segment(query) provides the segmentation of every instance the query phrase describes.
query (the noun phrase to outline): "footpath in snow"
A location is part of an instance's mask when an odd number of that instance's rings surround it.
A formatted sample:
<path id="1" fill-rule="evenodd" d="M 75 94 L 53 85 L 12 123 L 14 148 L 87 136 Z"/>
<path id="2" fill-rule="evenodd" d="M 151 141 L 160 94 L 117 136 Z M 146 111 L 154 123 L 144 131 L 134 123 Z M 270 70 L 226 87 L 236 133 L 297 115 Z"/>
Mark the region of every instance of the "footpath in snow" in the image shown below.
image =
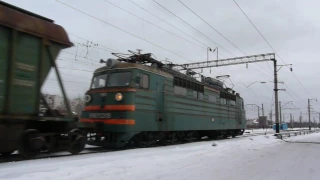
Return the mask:
<path id="1" fill-rule="evenodd" d="M 125 179 L 132 180 L 171 179 L 210 180 L 215 179 L 220 180 L 255 180 L 259 179 L 264 180 L 279 180 L 283 179 L 298 180 L 320 180 L 320 171 L 318 171 L 318 166 L 320 158 L 320 133 L 293 137 L 286 139 L 287 142 L 277 139 L 271 135 L 266 135 L 215 141 L 207 141 L 171 146 L 141 149 L 137 149 L 66 157 L 6 163 L 0 163 L 0 179 L 23 179 L 42 180 L 47 179 L 58 180 L 68 179 L 72 180 L 79 179 L 106 179 L 110 180 Z"/>

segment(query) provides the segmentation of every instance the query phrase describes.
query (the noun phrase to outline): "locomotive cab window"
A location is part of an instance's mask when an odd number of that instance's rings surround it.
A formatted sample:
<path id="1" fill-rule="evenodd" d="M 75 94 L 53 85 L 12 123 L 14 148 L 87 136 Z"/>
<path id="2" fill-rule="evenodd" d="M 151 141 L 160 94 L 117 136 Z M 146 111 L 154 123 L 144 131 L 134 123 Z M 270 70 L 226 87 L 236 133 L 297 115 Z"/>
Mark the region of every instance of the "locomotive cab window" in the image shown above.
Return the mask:
<path id="1" fill-rule="evenodd" d="M 105 87 L 106 83 L 107 76 L 109 75 L 105 74 L 102 74 L 104 75 L 98 75 L 94 77 L 92 82 L 91 89 L 93 89 Z"/>
<path id="2" fill-rule="evenodd" d="M 148 89 L 149 87 L 149 75 L 141 73 L 138 73 L 137 76 L 136 86 L 137 86 L 144 89 Z"/>
<path id="3" fill-rule="evenodd" d="M 110 87 L 127 86 L 130 84 L 131 76 L 131 72 L 120 72 L 118 73 L 113 73 L 109 75 L 107 86 Z"/>

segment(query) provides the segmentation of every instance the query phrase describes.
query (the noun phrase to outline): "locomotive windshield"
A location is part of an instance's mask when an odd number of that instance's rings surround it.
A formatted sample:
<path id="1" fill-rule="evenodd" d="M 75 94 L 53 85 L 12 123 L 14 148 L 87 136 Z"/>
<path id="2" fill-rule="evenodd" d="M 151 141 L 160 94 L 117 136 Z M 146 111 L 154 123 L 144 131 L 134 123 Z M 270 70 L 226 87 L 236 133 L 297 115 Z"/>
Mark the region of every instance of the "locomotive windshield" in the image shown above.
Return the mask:
<path id="1" fill-rule="evenodd" d="M 117 72 L 119 73 L 114 73 L 99 75 L 95 76 L 92 83 L 91 89 L 102 88 L 107 86 L 108 87 L 112 87 L 127 86 L 130 84 L 131 76 L 131 72 Z"/>
<path id="2" fill-rule="evenodd" d="M 106 83 L 106 81 L 108 74 L 102 74 L 104 75 L 99 75 L 95 77 L 94 77 L 91 88 L 93 89 L 105 87 Z"/>
<path id="3" fill-rule="evenodd" d="M 109 75 L 109 77 L 107 85 L 108 87 L 123 86 L 128 86 L 130 83 L 131 76 L 131 72 L 122 72 L 120 73 L 113 73 Z"/>

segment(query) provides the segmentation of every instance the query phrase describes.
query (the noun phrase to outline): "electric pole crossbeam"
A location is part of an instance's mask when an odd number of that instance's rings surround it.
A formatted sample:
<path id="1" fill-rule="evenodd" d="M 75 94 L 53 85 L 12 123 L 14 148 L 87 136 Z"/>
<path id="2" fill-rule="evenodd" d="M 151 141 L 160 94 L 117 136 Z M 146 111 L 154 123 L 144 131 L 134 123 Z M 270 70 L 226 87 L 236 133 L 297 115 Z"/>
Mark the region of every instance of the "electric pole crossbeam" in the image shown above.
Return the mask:
<path id="1" fill-rule="evenodd" d="M 206 61 L 193 63 L 183 64 L 174 64 L 173 67 L 178 70 L 195 69 L 207 68 L 211 67 L 215 67 L 224 66 L 241 64 L 254 63 L 258 62 L 271 61 L 275 60 L 275 53 L 266 53 L 268 54 L 263 54 L 248 56 L 239 57 L 223 59 L 210 61 Z"/>
<path id="2" fill-rule="evenodd" d="M 244 64 L 260 62 L 269 61 L 273 61 L 274 67 L 274 84 L 275 104 L 275 115 L 276 129 L 276 133 L 279 133 L 279 124 L 278 103 L 278 86 L 277 71 L 278 73 L 277 66 L 277 61 L 275 58 L 275 53 L 266 53 L 268 54 L 263 54 L 247 56 L 231 58 L 217 60 L 200 62 L 196 63 L 178 64 L 171 64 L 170 67 L 175 69 L 176 70 L 187 70 L 198 69 L 214 67 L 224 66 L 233 65 Z"/>

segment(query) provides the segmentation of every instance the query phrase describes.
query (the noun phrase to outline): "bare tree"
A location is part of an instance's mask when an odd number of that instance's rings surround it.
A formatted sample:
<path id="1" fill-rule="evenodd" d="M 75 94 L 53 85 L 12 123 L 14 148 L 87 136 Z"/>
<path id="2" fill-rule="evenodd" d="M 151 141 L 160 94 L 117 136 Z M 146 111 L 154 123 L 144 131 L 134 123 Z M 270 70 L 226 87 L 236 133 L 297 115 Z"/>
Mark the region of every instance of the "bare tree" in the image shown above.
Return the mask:
<path id="1" fill-rule="evenodd" d="M 74 106 L 74 110 L 75 112 L 78 116 L 80 119 L 81 114 L 85 107 L 85 99 L 84 95 L 83 97 L 81 96 L 76 97 L 78 98 L 73 99 L 74 104 L 73 108 Z"/>

